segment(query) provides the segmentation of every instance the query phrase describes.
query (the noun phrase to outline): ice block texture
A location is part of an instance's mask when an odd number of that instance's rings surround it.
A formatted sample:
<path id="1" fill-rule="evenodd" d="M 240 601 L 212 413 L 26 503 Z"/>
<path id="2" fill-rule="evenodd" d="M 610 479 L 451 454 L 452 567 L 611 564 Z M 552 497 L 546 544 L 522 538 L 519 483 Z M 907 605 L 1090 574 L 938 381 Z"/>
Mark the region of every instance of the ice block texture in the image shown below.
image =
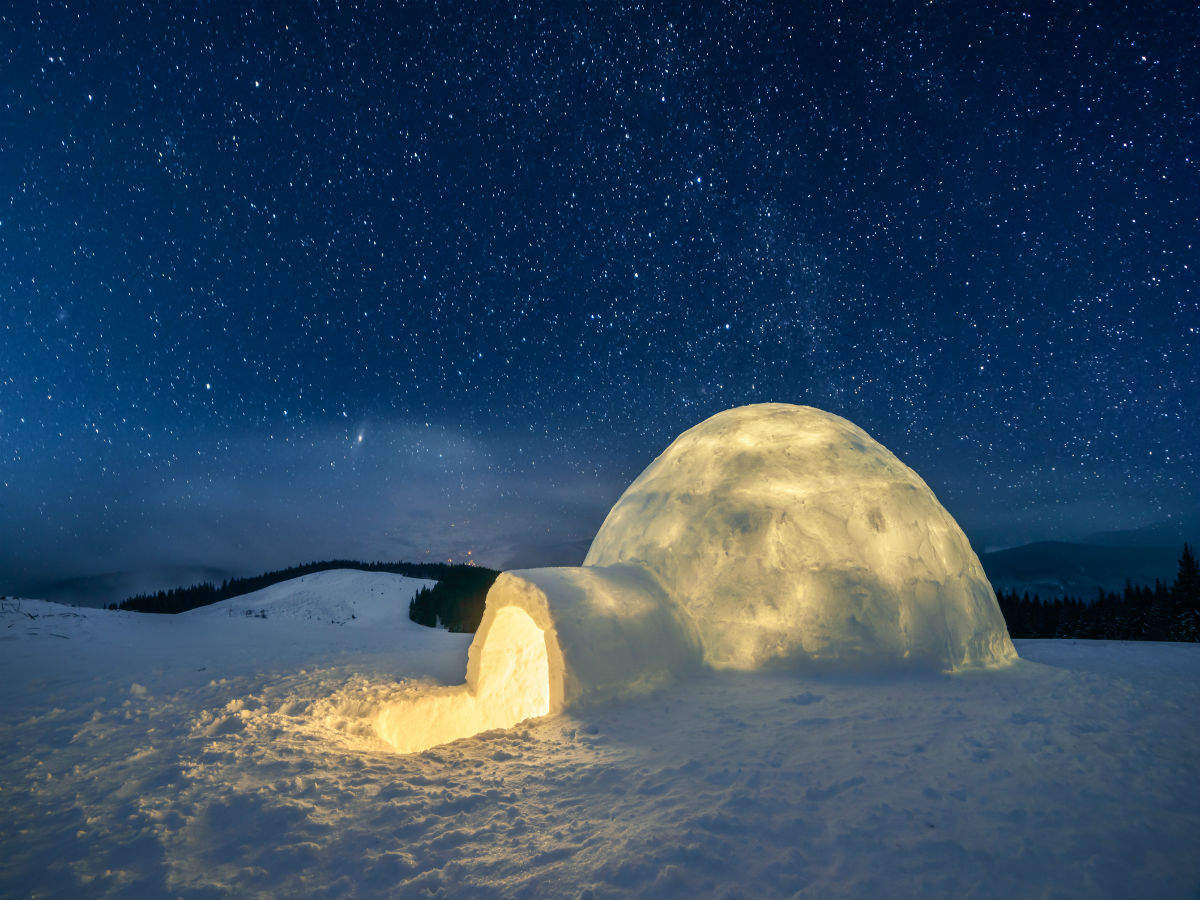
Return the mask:
<path id="1" fill-rule="evenodd" d="M 760 404 L 723 411 L 685 432 L 642 472 L 609 512 L 585 559 L 584 566 L 638 566 L 653 576 L 699 637 L 705 662 L 716 668 L 754 669 L 770 663 L 801 662 L 909 664 L 947 670 L 1003 664 L 1017 657 L 992 589 L 966 536 L 918 475 L 864 431 L 841 417 L 808 406 Z"/>

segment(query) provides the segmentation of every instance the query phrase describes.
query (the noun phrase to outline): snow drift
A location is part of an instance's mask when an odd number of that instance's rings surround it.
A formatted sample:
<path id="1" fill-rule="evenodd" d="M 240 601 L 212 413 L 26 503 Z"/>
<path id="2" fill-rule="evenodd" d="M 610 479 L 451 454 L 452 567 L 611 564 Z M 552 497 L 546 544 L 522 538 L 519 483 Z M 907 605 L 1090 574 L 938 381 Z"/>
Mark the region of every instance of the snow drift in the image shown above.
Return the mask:
<path id="1" fill-rule="evenodd" d="M 918 475 L 872 438 L 845 419 L 810 407 L 761 403 L 719 413 L 679 436 L 627 489 L 605 519 L 581 567 L 525 570 L 501 574 L 487 596 L 484 617 L 470 649 L 466 684 L 430 694 L 380 716 L 379 732 L 401 751 L 411 751 L 592 700 L 647 691 L 696 666 L 753 670 L 770 665 L 911 666 L 947 671 L 1002 665 L 1017 657 L 990 585 L 966 536 Z"/>

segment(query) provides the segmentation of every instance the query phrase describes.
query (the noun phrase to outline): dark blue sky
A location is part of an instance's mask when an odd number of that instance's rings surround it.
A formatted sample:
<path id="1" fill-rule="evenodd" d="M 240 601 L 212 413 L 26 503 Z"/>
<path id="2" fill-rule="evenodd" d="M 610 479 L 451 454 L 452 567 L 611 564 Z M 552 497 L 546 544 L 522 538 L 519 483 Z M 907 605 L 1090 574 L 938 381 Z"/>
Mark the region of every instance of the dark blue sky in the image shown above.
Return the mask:
<path id="1" fill-rule="evenodd" d="M 572 560 L 620 491 L 678 432 L 722 408 L 766 399 L 811 404 L 848 416 L 913 466 L 983 547 L 1179 518 L 1200 507 L 1197 431 L 1200 319 L 1200 18 L 1194 4 L 791 4 L 623 4 L 21 3 L 0 13 L 0 591 L 104 572 L 254 571 L 316 557 L 477 558 L 497 565 Z"/>

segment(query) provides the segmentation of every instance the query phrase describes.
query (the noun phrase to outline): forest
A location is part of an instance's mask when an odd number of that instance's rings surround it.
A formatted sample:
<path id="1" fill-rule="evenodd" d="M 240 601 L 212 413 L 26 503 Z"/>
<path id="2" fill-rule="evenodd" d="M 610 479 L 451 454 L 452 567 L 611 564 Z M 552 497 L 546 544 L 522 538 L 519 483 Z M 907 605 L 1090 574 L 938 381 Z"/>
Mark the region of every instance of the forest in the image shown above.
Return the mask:
<path id="1" fill-rule="evenodd" d="M 1128 582 L 1121 592 L 1100 592 L 1092 599 L 1062 597 L 1045 599 L 1015 592 L 997 592 L 997 599 L 1011 636 L 1015 638 L 1063 638 L 1166 641 L 1200 641 L 1200 572 L 1195 555 L 1186 543 L 1180 556 L 1176 580 L 1169 585 L 1157 580 L 1153 586 L 1138 586 Z"/>

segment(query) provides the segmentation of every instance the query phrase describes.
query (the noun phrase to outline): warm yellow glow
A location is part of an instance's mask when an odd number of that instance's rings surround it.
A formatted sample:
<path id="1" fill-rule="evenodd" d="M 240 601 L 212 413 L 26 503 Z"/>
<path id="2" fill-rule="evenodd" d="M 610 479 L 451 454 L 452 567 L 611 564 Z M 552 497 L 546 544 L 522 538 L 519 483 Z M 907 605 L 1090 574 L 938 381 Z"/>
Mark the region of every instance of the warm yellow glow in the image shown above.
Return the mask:
<path id="1" fill-rule="evenodd" d="M 477 635 L 479 666 L 475 683 L 435 689 L 409 700 L 390 704 L 379 713 L 374 726 L 380 737 L 402 753 L 417 752 L 444 743 L 494 729 L 510 727 L 526 719 L 546 715 L 550 710 L 550 673 L 545 634 L 522 609 L 506 607 L 497 611 L 488 628 Z"/>
<path id="2" fill-rule="evenodd" d="M 721 412 L 682 434 L 639 475 L 609 512 L 584 559 L 584 567 L 636 566 L 646 571 L 695 630 L 708 666 L 746 670 L 789 663 L 919 665 L 945 670 L 1007 664 L 1017 657 L 987 577 L 967 537 L 919 476 L 863 430 L 844 419 L 816 409 L 785 404 L 758 404 Z"/>

